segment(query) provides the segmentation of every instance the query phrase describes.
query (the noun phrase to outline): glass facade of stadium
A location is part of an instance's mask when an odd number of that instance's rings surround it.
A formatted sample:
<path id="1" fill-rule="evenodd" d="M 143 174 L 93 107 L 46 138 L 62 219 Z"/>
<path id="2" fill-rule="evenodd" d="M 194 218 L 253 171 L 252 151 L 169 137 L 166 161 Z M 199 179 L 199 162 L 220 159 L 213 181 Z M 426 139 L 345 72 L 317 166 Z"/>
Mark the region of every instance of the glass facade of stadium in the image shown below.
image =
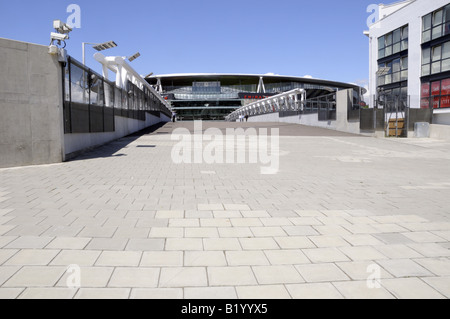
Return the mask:
<path id="1" fill-rule="evenodd" d="M 224 120 L 227 115 L 244 105 L 272 96 L 298 88 L 305 89 L 307 93 L 307 99 L 323 96 L 340 90 L 352 88 L 359 93 L 359 87 L 352 84 L 307 78 L 299 77 L 291 77 L 272 75 L 241 75 L 219 74 L 180 74 L 176 75 L 156 75 L 145 79 L 169 102 L 176 113 L 179 120 Z"/>

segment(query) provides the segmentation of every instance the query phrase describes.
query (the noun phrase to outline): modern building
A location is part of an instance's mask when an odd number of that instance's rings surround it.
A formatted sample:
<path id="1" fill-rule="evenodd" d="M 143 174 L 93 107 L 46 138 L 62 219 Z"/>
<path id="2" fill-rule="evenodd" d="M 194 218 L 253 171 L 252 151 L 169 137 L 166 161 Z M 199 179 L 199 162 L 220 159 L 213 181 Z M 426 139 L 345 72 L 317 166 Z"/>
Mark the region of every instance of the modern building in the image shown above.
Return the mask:
<path id="1" fill-rule="evenodd" d="M 353 84 L 302 77 L 281 76 L 271 74 L 261 75 L 239 74 L 172 74 L 170 75 L 154 75 L 146 79 L 171 105 L 172 109 L 176 112 L 179 119 L 184 120 L 193 120 L 197 119 L 210 120 L 224 120 L 227 115 L 247 104 L 298 88 L 306 89 L 306 98 L 309 99 L 330 94 L 337 91 L 351 88 L 355 89 L 355 94 L 359 96 L 361 88 Z"/>
<path id="2" fill-rule="evenodd" d="M 387 105 L 408 105 L 413 108 L 433 109 L 433 124 L 450 124 L 450 2 L 446 0 L 408 0 L 386 5 L 379 5 L 379 19 L 370 26 L 370 30 L 364 33 L 370 38 L 370 71 L 369 90 L 372 97 L 370 103 L 371 108 Z"/>

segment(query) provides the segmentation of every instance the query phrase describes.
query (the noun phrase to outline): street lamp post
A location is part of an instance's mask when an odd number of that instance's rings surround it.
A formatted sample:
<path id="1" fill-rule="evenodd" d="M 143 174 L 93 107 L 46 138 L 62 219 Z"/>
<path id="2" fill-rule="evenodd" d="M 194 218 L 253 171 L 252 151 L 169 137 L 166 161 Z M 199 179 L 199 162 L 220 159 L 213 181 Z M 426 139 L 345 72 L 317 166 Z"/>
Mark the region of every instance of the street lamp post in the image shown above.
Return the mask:
<path id="1" fill-rule="evenodd" d="M 82 62 L 84 66 L 85 64 L 85 49 L 86 45 L 93 45 L 93 48 L 98 51 L 101 51 L 117 47 L 117 44 L 113 41 L 108 41 L 110 42 L 100 43 L 95 43 L 83 42 L 82 45 Z"/>

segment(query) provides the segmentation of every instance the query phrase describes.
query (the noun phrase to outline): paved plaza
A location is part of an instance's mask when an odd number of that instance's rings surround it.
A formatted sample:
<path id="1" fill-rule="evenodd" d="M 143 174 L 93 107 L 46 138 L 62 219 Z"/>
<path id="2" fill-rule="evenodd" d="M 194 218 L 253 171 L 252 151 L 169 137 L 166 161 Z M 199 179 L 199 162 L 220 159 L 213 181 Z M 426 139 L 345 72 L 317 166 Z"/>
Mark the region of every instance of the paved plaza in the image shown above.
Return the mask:
<path id="1" fill-rule="evenodd" d="M 450 298 L 450 142 L 430 139 L 379 139 L 290 124 L 203 123 L 203 128 L 216 127 L 223 130 L 228 127 L 280 128 L 280 150 L 279 173 L 272 175 L 261 175 L 260 164 L 175 164 L 170 156 L 176 141 L 170 140 L 174 128 L 185 127 L 193 131 L 193 123 L 168 123 L 162 127 L 116 141 L 62 164 L 6 169 L 0 169 L 0 298 L 239 298 L 244 299 L 265 298 Z"/>

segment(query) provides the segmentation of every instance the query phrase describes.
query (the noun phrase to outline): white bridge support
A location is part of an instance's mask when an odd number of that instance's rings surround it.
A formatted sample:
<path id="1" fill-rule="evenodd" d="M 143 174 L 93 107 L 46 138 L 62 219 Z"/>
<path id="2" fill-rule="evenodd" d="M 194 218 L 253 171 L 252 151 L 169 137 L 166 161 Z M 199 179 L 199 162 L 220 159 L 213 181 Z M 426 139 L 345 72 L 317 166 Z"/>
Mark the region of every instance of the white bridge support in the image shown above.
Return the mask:
<path id="1" fill-rule="evenodd" d="M 106 57 L 99 52 L 94 55 L 94 57 L 97 61 L 102 64 L 103 76 L 106 79 L 108 79 L 108 69 L 117 74 L 116 75 L 116 86 L 123 89 L 127 89 L 127 82 L 129 81 L 135 85 L 143 91 L 145 87 L 151 92 L 159 99 L 162 104 L 166 106 L 169 111 L 172 111 L 170 104 L 146 81 L 126 62 L 126 58 L 117 56 L 112 56 Z M 107 102 L 109 100 L 106 96 Z"/>
<path id="2" fill-rule="evenodd" d="M 234 121 L 238 120 L 241 115 L 245 116 L 246 115 L 253 116 L 279 112 L 282 111 L 302 111 L 306 100 L 306 91 L 303 89 L 295 89 L 290 91 L 249 104 L 240 108 L 232 113 L 228 116 L 226 118 L 227 121 Z"/>

